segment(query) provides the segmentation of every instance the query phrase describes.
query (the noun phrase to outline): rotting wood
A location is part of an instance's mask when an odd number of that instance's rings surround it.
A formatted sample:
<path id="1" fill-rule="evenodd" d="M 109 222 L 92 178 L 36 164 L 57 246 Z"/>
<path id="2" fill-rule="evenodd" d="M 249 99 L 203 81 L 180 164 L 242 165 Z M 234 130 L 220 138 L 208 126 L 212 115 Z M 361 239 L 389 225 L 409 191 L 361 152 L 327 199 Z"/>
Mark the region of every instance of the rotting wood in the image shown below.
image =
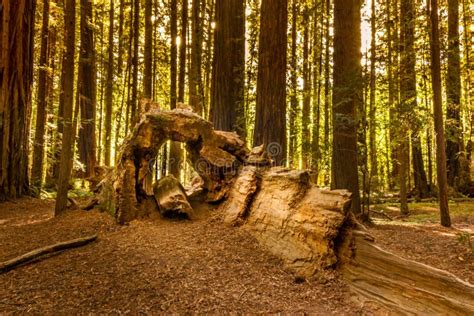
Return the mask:
<path id="1" fill-rule="evenodd" d="M 4 262 L 0 263 L 0 273 L 6 272 L 18 266 L 32 261 L 47 254 L 55 253 L 63 250 L 75 248 L 79 247 L 84 246 L 96 240 L 98 236 L 96 234 L 91 236 L 85 237 L 63 242 L 58 243 L 40 248 L 34 250 L 17 257 Z"/>

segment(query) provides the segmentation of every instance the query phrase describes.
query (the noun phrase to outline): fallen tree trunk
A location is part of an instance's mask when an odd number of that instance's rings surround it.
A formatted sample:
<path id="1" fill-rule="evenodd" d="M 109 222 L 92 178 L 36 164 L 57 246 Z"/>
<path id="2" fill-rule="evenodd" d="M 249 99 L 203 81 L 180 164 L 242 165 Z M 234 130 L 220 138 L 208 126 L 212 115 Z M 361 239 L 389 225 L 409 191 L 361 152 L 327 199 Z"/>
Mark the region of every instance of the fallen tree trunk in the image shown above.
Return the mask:
<path id="1" fill-rule="evenodd" d="M 382 249 L 366 236 L 364 232 L 355 230 L 353 234 L 355 247 L 351 258 L 346 258 L 341 265 L 343 275 L 353 290 L 367 299 L 377 302 L 391 309 L 410 314 L 438 315 L 442 314 L 457 315 L 474 315 L 474 286 L 461 280 L 450 273 L 429 266 L 415 261 L 405 259 Z"/>
<path id="2" fill-rule="evenodd" d="M 29 252 L 20 256 L 1 263 L 0 264 L 0 273 L 6 272 L 20 265 L 31 261 L 47 254 L 55 253 L 66 249 L 70 249 L 80 247 L 89 244 L 97 239 L 97 235 L 93 235 L 88 237 L 80 238 L 47 246 Z"/>
<path id="3" fill-rule="evenodd" d="M 365 299 L 373 301 L 394 311 L 411 314 L 440 314 L 469 315 L 474 314 L 474 286 L 457 278 L 450 273 L 416 262 L 405 259 L 382 249 L 375 244 L 373 237 L 362 231 L 350 212 L 350 194 L 345 191 L 325 191 L 317 188 L 309 182 L 308 172 L 276 168 L 259 170 L 251 165 L 243 168 L 230 192 L 227 200 L 222 206 L 225 224 L 238 225 L 249 230 L 266 249 L 283 260 L 284 266 L 302 278 L 321 274 L 330 269 L 339 269 L 353 291 Z"/>
<path id="4" fill-rule="evenodd" d="M 309 172 L 292 170 L 279 167 L 271 168 L 272 162 L 263 147 L 247 150 L 243 141 L 235 134 L 215 131 L 210 123 L 190 111 L 177 109 L 170 111 L 157 111 L 145 114 L 123 146 L 117 167 L 102 181 L 99 198 L 100 205 L 113 213 L 120 224 L 142 216 L 156 205 L 150 180 L 150 164 L 156 156 L 162 144 L 167 140 L 185 143 L 190 161 L 202 180 L 202 188 L 192 188 L 193 200 L 200 192 L 204 197 L 200 201 L 219 203 L 225 223 L 234 226 L 240 226 L 253 234 L 263 247 L 281 259 L 285 267 L 299 276 L 309 277 L 339 268 L 355 292 L 400 313 L 474 314 L 474 287 L 445 272 L 396 256 L 377 247 L 369 235 L 361 232 L 350 210 L 351 198 L 347 191 L 323 191 L 310 182 Z M 171 192 L 159 192 L 157 200 L 165 199 Z"/>

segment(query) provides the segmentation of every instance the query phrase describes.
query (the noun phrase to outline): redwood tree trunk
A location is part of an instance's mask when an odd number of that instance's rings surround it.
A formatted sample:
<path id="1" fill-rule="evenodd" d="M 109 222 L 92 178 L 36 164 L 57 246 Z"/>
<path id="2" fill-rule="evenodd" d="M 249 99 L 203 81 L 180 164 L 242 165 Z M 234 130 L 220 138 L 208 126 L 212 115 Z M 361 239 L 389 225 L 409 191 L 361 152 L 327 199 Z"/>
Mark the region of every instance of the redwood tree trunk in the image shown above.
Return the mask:
<path id="1" fill-rule="evenodd" d="M 333 110 L 333 139 L 332 172 L 333 176 L 332 187 L 336 189 L 346 189 L 353 193 L 353 213 L 360 213 L 360 198 L 358 178 L 357 145 L 357 111 L 362 101 L 362 91 L 361 46 L 360 18 L 361 0 L 335 0 L 334 5 L 334 67 Z"/>
<path id="2" fill-rule="evenodd" d="M 451 222 L 448 205 L 447 186 L 446 157 L 444 131 L 443 121 L 441 81 L 440 50 L 438 16 L 438 5 L 437 0 L 431 0 L 431 10 L 430 14 L 431 28 L 431 63 L 432 85 L 433 94 L 434 120 L 436 136 L 436 143 L 437 169 L 440 211 L 441 224 L 446 227 L 451 227 Z"/>
<path id="3" fill-rule="evenodd" d="M 113 91 L 114 69 L 114 56 L 113 52 L 114 44 L 114 0 L 110 0 L 109 19 L 109 32 L 108 37 L 109 41 L 108 46 L 107 77 L 106 83 L 105 110 L 105 137 L 104 142 L 105 149 L 104 151 L 105 159 L 104 161 L 106 166 L 110 166 L 112 134 L 112 125 L 113 103 Z"/>
<path id="4" fill-rule="evenodd" d="M 460 119 L 461 105 L 460 55 L 459 38 L 459 5 L 458 0 L 448 0 L 448 56 L 446 86 L 447 103 L 446 126 L 446 148 L 448 168 L 448 185 L 460 190 L 463 185 L 462 180 L 462 170 L 460 160 L 462 154 L 461 123 Z"/>
<path id="5" fill-rule="evenodd" d="M 81 42 L 79 58 L 78 83 L 78 90 L 81 118 L 81 126 L 79 130 L 79 140 L 78 149 L 80 161 L 85 165 L 85 172 L 84 176 L 87 177 L 94 175 L 94 168 L 96 164 L 96 133 L 95 129 L 96 109 L 96 89 L 97 87 L 96 80 L 95 50 L 94 45 L 94 32 L 92 28 L 92 0 L 81 0 L 81 20 L 80 24 L 81 34 Z"/>
<path id="6" fill-rule="evenodd" d="M 31 175 L 32 184 L 40 187 L 42 183 L 44 166 L 43 167 L 45 143 L 44 139 L 46 127 L 47 105 L 47 92 L 48 90 L 47 79 L 48 58 L 49 32 L 50 0 L 43 0 L 43 11 L 41 35 L 41 42 L 39 66 L 38 85 L 37 106 L 36 119 L 35 138 L 33 146 L 33 159 Z"/>
<path id="7" fill-rule="evenodd" d="M 144 88 L 143 93 L 143 97 L 151 99 L 152 97 L 152 85 L 153 81 L 152 76 L 153 54 L 152 55 L 153 47 L 152 43 L 153 39 L 152 18 L 152 13 L 153 7 L 152 0 L 145 0 L 145 36 L 144 59 L 144 67 L 143 86 Z"/>
<path id="8" fill-rule="evenodd" d="M 55 214 L 57 215 L 64 211 L 67 205 L 67 196 L 70 176 L 72 165 L 72 137 L 73 133 L 72 124 L 72 114 L 74 95 L 74 66 L 75 44 L 75 12 L 76 0 L 67 0 L 65 4 L 65 14 L 64 18 L 65 24 L 65 32 L 64 41 L 65 51 L 64 56 L 62 77 L 64 91 L 63 92 L 63 109 L 62 113 L 63 121 L 63 130 L 60 165 L 59 165 L 58 188 L 55 209 Z"/>
<path id="9" fill-rule="evenodd" d="M 212 76 L 211 118 L 216 130 L 235 131 L 243 138 L 245 138 L 244 91 L 245 61 L 245 13 L 243 0 L 216 0 L 216 17 L 215 15 L 216 26 L 214 34 L 214 54 Z"/>
<path id="10" fill-rule="evenodd" d="M 287 0 L 273 1 L 275 0 L 263 0 L 261 6 L 259 45 L 259 57 L 258 68 L 256 113 L 254 135 L 254 146 L 264 145 L 267 149 L 268 153 L 272 156 L 277 165 L 284 165 L 286 161 L 286 74 L 287 48 L 287 20 L 288 16 L 287 7 Z"/>
<path id="11" fill-rule="evenodd" d="M 33 79 L 34 15 L 35 17 L 36 0 L 19 0 L 14 2 L 10 1 L 2 1 L 0 11 L 2 20 L 0 27 L 1 40 L 0 45 L 0 152 L 0 201 L 12 198 L 17 198 L 29 192 L 28 165 L 28 147 L 29 125 L 31 110 L 31 86 Z"/>
<path id="12" fill-rule="evenodd" d="M 189 104 L 197 114 L 203 116 L 202 97 L 199 92 L 199 83 L 201 80 L 201 65 L 202 43 L 202 25 L 200 16 L 201 2 L 202 0 L 193 0 L 192 3 L 191 47 L 191 60 L 189 76 Z"/>
<path id="13" fill-rule="evenodd" d="M 310 10 L 307 4 L 305 6 L 303 16 L 303 97 L 302 120 L 302 153 L 303 169 L 309 169 L 311 165 L 310 161 L 311 153 L 311 141 L 309 124 L 310 126 L 311 102 L 311 78 L 309 56 L 309 39 L 310 17 Z"/>

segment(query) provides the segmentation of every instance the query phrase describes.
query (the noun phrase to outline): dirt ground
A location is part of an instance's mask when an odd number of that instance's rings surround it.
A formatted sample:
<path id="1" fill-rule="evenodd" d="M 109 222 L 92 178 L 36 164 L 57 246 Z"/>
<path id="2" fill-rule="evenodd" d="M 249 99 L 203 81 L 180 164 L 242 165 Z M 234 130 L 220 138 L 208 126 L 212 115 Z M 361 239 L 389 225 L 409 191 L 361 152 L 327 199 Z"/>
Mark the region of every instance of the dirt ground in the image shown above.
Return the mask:
<path id="1" fill-rule="evenodd" d="M 117 226 L 109 215 L 98 212 L 70 211 L 57 218 L 53 218 L 54 201 L 48 200 L 24 199 L 18 201 L 0 204 L 0 262 L 34 249 L 53 243 L 99 233 L 99 240 L 81 248 L 68 250 L 43 260 L 22 266 L 0 275 L 0 314 L 30 312 L 39 314 L 116 313 L 304 313 L 323 315 L 358 314 L 381 314 L 373 305 L 356 303 L 344 282 L 336 275 L 323 281 L 311 280 L 301 281 L 282 269 L 280 261 L 262 250 L 257 243 L 245 230 L 225 227 L 221 222 L 219 214 L 196 221 L 167 221 L 159 219 L 136 221 L 127 226 Z M 447 235 L 443 229 L 419 228 L 385 223 L 369 228 L 379 243 L 391 250 L 408 257 L 453 272 L 461 278 L 472 281 L 474 256 L 466 251 L 467 246 L 460 244 L 449 229 Z"/>

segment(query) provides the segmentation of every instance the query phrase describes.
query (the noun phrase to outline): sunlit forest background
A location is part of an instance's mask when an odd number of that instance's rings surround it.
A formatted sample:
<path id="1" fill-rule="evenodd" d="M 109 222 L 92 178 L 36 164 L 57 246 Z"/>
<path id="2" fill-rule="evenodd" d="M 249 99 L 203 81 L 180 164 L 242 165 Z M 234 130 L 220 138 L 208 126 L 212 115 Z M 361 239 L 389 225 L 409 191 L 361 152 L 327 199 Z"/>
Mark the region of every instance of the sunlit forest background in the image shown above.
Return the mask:
<path id="1" fill-rule="evenodd" d="M 114 166 L 122 143 L 148 106 L 146 100 L 153 100 L 162 109 L 174 108 L 184 102 L 219 128 L 237 131 L 251 147 L 257 144 L 254 128 L 257 109 L 259 54 L 259 37 L 263 31 L 261 25 L 262 3 L 258 0 L 219 2 L 212 0 L 80 0 L 39 0 L 35 11 L 33 85 L 29 140 L 32 149 L 29 153 L 31 180 L 36 194 L 54 192 L 59 171 L 65 100 L 72 98 L 73 178 L 80 179 L 92 177 L 97 166 Z M 357 124 L 358 180 L 364 204 L 368 198 L 398 192 L 402 173 L 404 196 L 421 199 L 437 195 L 436 156 L 431 59 L 430 0 L 363 1 L 359 26 L 362 34 L 360 44 L 361 86 L 356 118 Z M 286 33 L 285 126 L 275 125 L 275 129 L 286 131 L 286 138 L 277 150 L 285 155 L 279 163 L 294 168 L 311 170 L 313 180 L 320 186 L 331 187 L 333 155 L 334 36 L 335 28 L 333 4 L 330 0 L 292 0 L 284 12 Z M 439 1 L 439 33 L 443 114 L 446 133 L 447 179 L 451 194 L 473 195 L 470 174 L 474 114 L 472 104 L 472 70 L 473 4 L 466 0 Z M 192 177 L 192 168 L 185 162 L 176 172 L 170 162 L 181 159 L 185 152 L 167 143 L 156 159 L 156 178 L 169 173 L 177 174 L 185 185 Z M 227 99 L 218 97 L 219 74 L 229 75 L 229 84 L 239 86 L 240 94 L 228 98 L 238 109 L 234 126 L 226 127 L 216 107 Z M 65 33 L 74 27 L 75 33 L 68 40 L 74 44 L 72 51 L 67 51 Z M 67 71 L 67 57 L 73 51 L 74 72 Z M 71 84 L 74 92 L 70 97 L 63 92 Z M 217 31 L 227 23 L 231 25 L 222 34 Z M 278 6 L 277 2 L 268 4 L 270 10 Z M 222 45 L 229 39 L 235 46 Z"/>

